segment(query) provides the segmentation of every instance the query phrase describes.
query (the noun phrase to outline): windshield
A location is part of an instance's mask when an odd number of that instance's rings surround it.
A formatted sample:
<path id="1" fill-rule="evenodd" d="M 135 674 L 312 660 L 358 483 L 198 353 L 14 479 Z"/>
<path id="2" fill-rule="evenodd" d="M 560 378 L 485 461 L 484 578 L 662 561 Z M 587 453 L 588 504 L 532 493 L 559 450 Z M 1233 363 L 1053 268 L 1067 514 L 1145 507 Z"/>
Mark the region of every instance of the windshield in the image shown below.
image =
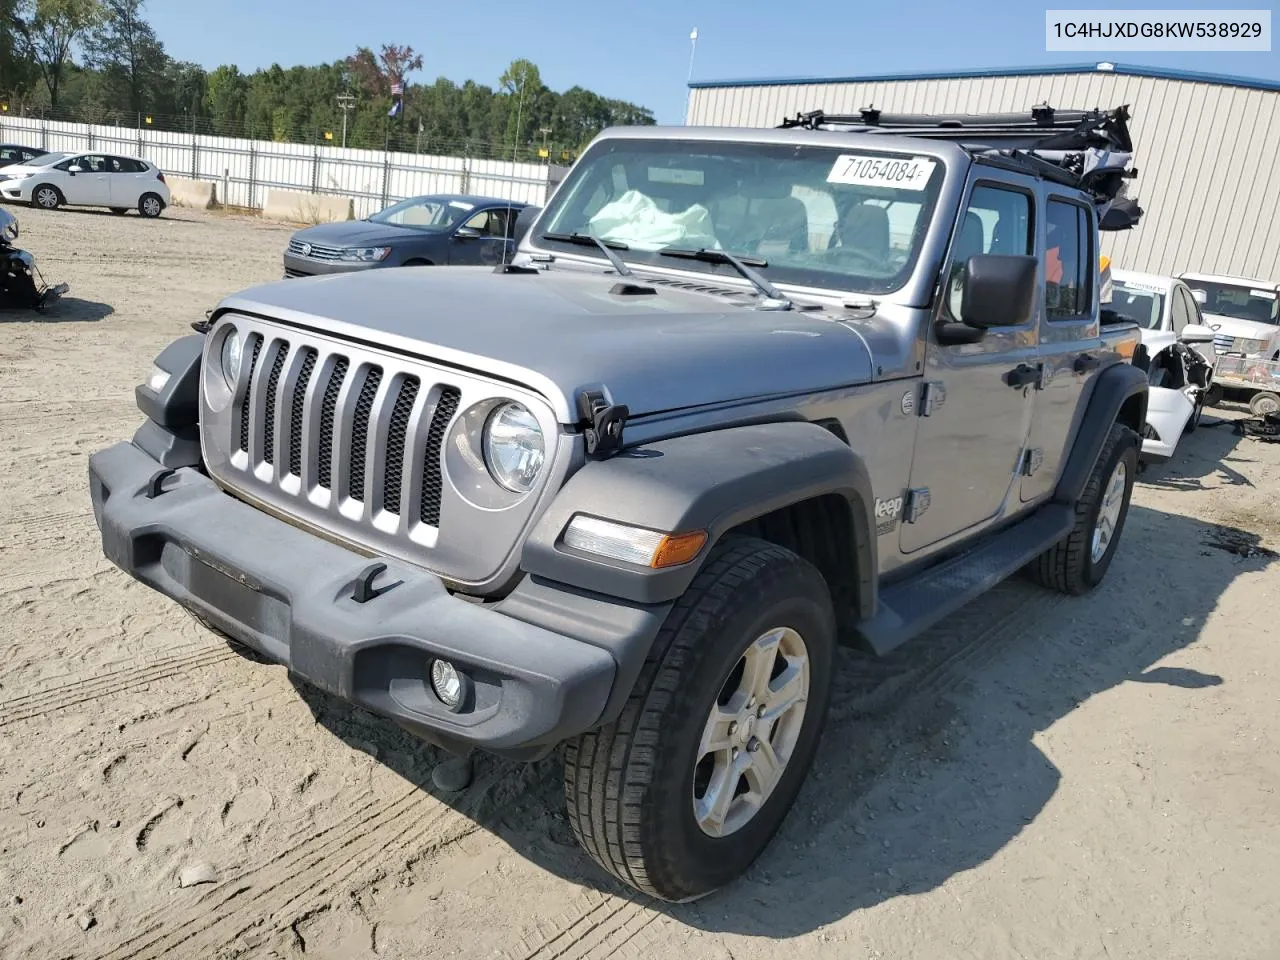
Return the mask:
<path id="1" fill-rule="evenodd" d="M 48 166 L 70 155 L 64 152 L 51 152 L 42 154 L 25 161 L 24 166 Z"/>
<path id="2" fill-rule="evenodd" d="M 470 215 L 474 208 L 473 204 L 465 201 L 435 196 L 423 196 L 408 199 L 395 204 L 369 217 L 370 222 L 383 223 L 431 231 L 446 231 Z"/>
<path id="3" fill-rule="evenodd" d="M 1278 296 L 1276 292 L 1237 285 L 1187 280 L 1188 285 L 1194 290 L 1203 291 L 1207 299 L 1201 306 L 1202 312 L 1256 322 L 1276 325 L 1280 323 L 1277 317 Z"/>
<path id="4" fill-rule="evenodd" d="M 662 251 L 720 250 L 751 259 L 751 265 L 772 282 L 883 294 L 901 287 L 910 275 L 928 227 L 944 173 L 943 163 L 931 158 L 820 146 L 694 141 L 608 139 L 590 148 L 550 203 L 538 243 L 568 246 L 573 235 L 593 235 L 607 241 L 629 263 L 675 265 Z M 679 267 L 737 276 L 737 270 L 721 258 L 679 259 Z M 579 252 L 596 255 L 579 244 Z"/>
<path id="5" fill-rule="evenodd" d="M 1113 283 L 1111 309 L 1145 329 L 1158 329 L 1164 309 L 1164 295 L 1156 290 L 1118 280 Z"/>

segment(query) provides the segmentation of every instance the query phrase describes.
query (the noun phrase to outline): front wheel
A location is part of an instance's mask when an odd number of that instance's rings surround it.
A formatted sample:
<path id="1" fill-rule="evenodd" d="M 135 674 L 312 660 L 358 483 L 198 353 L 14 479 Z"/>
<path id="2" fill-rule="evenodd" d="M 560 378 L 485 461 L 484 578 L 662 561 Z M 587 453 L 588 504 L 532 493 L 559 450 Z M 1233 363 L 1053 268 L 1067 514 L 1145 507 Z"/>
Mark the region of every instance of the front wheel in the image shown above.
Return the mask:
<path id="1" fill-rule="evenodd" d="M 1129 426 L 1114 422 L 1083 492 L 1075 507 L 1075 524 L 1068 536 L 1045 552 L 1029 565 L 1029 573 L 1043 585 L 1070 595 L 1083 595 L 1101 582 L 1113 558 L 1126 519 L 1138 466 L 1139 436 Z"/>
<path id="2" fill-rule="evenodd" d="M 36 187 L 32 193 L 32 205 L 47 210 L 56 210 L 65 201 L 58 188 L 47 184 L 43 184 Z"/>
<path id="3" fill-rule="evenodd" d="M 836 633 L 831 600 L 824 580 L 812 565 L 788 550 L 751 538 L 730 538 L 718 546 L 669 616 L 618 720 L 568 743 L 564 786 L 569 817 L 580 844 L 604 869 L 637 890 L 667 901 L 685 902 L 710 893 L 741 875 L 769 844 L 791 808 L 816 751 L 830 696 Z"/>

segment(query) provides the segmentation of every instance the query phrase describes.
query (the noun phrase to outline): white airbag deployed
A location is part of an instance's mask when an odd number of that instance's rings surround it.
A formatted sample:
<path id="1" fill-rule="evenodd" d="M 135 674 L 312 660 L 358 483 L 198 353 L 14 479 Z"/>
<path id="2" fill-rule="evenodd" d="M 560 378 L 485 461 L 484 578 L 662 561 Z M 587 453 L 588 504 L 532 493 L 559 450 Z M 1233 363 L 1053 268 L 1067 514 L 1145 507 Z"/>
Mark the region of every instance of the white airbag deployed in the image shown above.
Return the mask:
<path id="1" fill-rule="evenodd" d="M 653 200 L 633 188 L 600 209 L 589 221 L 590 230 L 596 237 L 623 242 L 636 249 L 656 250 L 671 246 L 683 248 L 719 248 L 709 211 L 703 205 L 695 204 L 678 214 L 670 214 L 661 210 Z"/>

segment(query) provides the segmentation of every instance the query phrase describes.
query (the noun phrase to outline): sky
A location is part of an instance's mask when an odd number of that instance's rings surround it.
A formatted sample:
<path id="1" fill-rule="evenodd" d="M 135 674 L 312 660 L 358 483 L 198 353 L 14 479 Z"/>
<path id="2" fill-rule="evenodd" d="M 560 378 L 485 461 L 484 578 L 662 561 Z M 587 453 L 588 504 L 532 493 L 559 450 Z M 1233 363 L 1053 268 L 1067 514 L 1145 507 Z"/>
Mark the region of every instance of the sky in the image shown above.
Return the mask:
<path id="1" fill-rule="evenodd" d="M 1280 53 L 1057 53 L 1045 52 L 1045 5 L 1005 0 L 852 3 L 833 0 L 645 0 L 639 2 L 564 0 L 549 4 L 495 0 L 454 4 L 390 0 L 221 0 L 197 20 L 191 13 L 191 0 L 146 0 L 145 11 L 171 56 L 210 68 L 230 62 L 247 72 L 276 63 L 286 67 L 335 61 L 364 45 L 376 50 L 383 43 L 408 44 L 424 56 L 424 70 L 409 81 L 430 82 L 439 76 L 494 85 L 510 61 L 524 57 L 539 66 L 544 84 L 558 91 L 577 85 L 650 108 L 660 123 L 683 123 L 691 54 L 694 80 L 794 77 L 849 77 L 902 72 L 1016 67 L 1101 61 L 1192 70 L 1280 80 Z M 1197 9 L 1256 8 L 1258 3 L 1215 4 L 1202 0 Z M 1090 9 L 1131 9 L 1138 4 L 1092 2 Z M 694 52 L 688 34 L 699 31 Z"/>

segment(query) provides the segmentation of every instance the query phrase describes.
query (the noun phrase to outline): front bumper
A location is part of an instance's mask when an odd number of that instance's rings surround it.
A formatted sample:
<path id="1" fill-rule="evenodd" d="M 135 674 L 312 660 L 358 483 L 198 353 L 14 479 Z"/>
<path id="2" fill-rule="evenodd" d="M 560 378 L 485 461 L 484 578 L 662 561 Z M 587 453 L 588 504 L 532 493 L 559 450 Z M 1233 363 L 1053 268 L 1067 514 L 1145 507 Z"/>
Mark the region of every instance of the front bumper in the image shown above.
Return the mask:
<path id="1" fill-rule="evenodd" d="M 474 746 L 513 757 L 536 757 L 560 741 L 590 729 L 618 711 L 666 612 L 665 608 L 616 608 L 605 598 L 515 592 L 499 604 L 483 606 L 451 595 L 434 574 L 389 558 L 378 558 L 388 568 L 373 584 L 380 592 L 362 605 L 354 599 L 355 581 L 371 560 L 270 516 L 226 494 L 198 469 L 179 468 L 152 498 L 148 487 L 161 465 L 127 441 L 90 456 L 91 500 L 106 556 L 131 576 L 172 598 L 315 687 L 396 721 L 419 736 L 452 749 Z M 445 657 L 473 680 L 473 693 L 462 710 L 454 714 L 431 692 L 430 662 Z M 561 631 L 537 624 L 538 619 L 555 623 Z"/>

